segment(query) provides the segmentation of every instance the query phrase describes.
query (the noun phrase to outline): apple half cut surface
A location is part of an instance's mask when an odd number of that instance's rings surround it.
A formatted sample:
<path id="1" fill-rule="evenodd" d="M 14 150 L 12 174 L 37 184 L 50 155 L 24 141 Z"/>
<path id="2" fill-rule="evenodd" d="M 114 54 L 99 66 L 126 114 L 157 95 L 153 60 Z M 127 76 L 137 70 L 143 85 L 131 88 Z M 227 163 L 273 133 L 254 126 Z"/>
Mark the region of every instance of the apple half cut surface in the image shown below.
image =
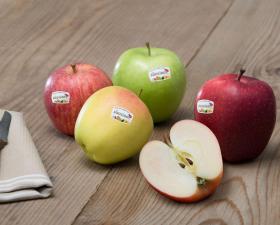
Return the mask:
<path id="1" fill-rule="evenodd" d="M 139 160 L 141 171 L 148 182 L 152 187 L 165 196 L 177 201 L 184 202 L 193 202 L 201 200 L 212 194 L 220 183 L 223 175 L 223 165 L 220 147 L 216 137 L 210 129 L 201 123 L 193 120 L 183 120 L 174 124 L 170 131 L 170 138 L 167 138 L 166 143 L 159 141 L 152 141 L 146 144 L 141 151 Z"/>

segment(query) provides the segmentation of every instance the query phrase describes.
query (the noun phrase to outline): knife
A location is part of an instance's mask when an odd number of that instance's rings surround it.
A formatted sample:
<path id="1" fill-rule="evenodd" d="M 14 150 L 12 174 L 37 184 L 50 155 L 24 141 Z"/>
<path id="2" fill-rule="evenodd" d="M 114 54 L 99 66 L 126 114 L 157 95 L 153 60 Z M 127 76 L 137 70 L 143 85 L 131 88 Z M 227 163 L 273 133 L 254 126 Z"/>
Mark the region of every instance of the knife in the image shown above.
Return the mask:
<path id="1" fill-rule="evenodd" d="M 5 111 L 3 116 L 0 122 L 0 150 L 4 148 L 8 143 L 8 137 L 9 131 L 11 120 L 12 118 L 11 113 L 10 113 L 7 111 Z"/>

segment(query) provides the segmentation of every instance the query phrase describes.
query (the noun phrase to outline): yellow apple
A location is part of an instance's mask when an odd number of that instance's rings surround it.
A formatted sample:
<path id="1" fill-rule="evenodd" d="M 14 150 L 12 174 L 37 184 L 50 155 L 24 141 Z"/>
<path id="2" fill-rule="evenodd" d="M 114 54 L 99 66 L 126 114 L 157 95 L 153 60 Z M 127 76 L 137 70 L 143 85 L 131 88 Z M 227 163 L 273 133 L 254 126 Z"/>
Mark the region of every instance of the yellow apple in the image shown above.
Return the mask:
<path id="1" fill-rule="evenodd" d="M 138 153 L 145 144 L 148 141 L 153 129 L 153 122 L 152 117 L 148 109 L 138 96 L 128 89 L 116 86 L 110 86 L 102 89 L 94 93 L 84 104 L 78 116 L 75 127 L 75 139 L 85 152 L 89 159 L 101 164 L 113 164 L 129 158 Z"/>

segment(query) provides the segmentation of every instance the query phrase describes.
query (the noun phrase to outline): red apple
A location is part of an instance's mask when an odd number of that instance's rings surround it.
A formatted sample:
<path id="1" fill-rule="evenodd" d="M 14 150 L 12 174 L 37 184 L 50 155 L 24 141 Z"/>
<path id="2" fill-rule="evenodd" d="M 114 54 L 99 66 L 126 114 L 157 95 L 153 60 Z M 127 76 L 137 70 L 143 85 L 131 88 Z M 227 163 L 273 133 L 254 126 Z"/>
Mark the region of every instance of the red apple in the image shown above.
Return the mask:
<path id="1" fill-rule="evenodd" d="M 44 93 L 44 100 L 46 109 L 49 116 L 55 127 L 59 130 L 65 134 L 70 135 L 74 135 L 74 129 L 76 120 L 81 108 L 88 97 L 98 90 L 107 86 L 111 86 L 113 84 L 109 78 L 105 73 L 105 72 L 95 66 L 87 64 L 75 64 L 73 65 L 68 65 L 53 72 L 49 77 L 46 83 Z"/>
<path id="2" fill-rule="evenodd" d="M 223 174 L 223 165 L 221 153 L 218 140 L 210 129 L 204 125 L 196 121 L 190 120 L 182 120 L 173 125 L 170 131 L 170 138 L 164 143 L 160 141 L 151 141 L 144 146 L 140 154 L 139 161 L 141 171 L 145 178 L 152 187 L 160 193 L 167 197 L 180 202 L 193 202 L 201 200 L 214 193 L 221 181 Z"/>
<path id="3" fill-rule="evenodd" d="M 257 79 L 242 75 L 246 71 L 241 69 L 240 74 L 226 74 L 218 76 L 206 82 L 201 88 L 195 101 L 194 109 L 195 119 L 209 127 L 213 131 L 217 138 L 221 147 L 223 159 L 229 162 L 240 162 L 253 159 L 260 155 L 265 148 L 272 134 L 275 125 L 276 117 L 276 100 L 272 88 L 266 83 Z"/>

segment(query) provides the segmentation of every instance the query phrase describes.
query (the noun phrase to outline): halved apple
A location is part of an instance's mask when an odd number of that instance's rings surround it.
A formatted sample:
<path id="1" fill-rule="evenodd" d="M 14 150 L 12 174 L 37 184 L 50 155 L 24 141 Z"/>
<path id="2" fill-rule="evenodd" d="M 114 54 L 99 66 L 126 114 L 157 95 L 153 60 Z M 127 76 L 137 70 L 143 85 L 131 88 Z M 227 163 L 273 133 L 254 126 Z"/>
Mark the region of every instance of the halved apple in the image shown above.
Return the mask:
<path id="1" fill-rule="evenodd" d="M 146 144 L 141 151 L 139 161 L 141 170 L 148 183 L 155 189 L 162 194 L 174 200 L 182 202 L 192 202 L 201 200 L 212 194 L 220 183 L 223 175 L 223 163 L 219 144 L 216 137 L 210 129 L 201 123 L 191 120 L 182 120 L 173 125 L 170 131 L 170 140 L 168 137 L 165 143 L 158 141 L 152 141 Z"/>

